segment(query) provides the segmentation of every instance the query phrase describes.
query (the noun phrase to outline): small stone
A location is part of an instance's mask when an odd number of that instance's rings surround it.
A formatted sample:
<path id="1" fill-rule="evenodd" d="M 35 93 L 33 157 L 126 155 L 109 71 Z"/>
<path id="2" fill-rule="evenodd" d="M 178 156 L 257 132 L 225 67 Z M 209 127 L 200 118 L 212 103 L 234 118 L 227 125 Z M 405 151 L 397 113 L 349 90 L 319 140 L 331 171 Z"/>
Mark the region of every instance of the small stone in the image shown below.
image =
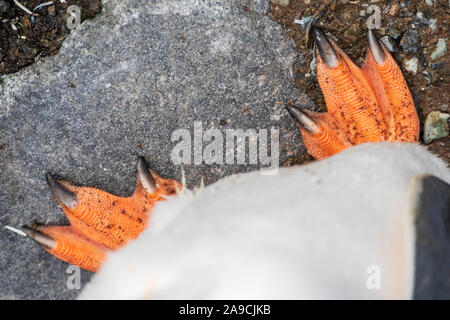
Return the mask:
<path id="1" fill-rule="evenodd" d="M 421 39 L 418 31 L 416 30 L 410 30 L 406 31 L 402 38 L 400 42 L 400 45 L 405 53 L 408 54 L 412 54 L 416 53 L 420 50 L 421 44 Z"/>
<path id="2" fill-rule="evenodd" d="M 14 57 L 18 58 L 20 55 L 19 50 L 17 48 L 13 48 L 11 51 Z"/>
<path id="3" fill-rule="evenodd" d="M 379 39 L 381 40 L 379 41 L 383 42 L 383 43 L 390 52 L 394 52 L 395 51 L 395 47 L 393 38 L 392 38 L 388 36 L 385 36 Z"/>
<path id="4" fill-rule="evenodd" d="M 431 65 L 433 70 L 444 69 L 445 67 L 445 63 L 446 65 L 445 61 L 441 61 L 441 62 L 432 63 L 432 65 Z"/>
<path id="5" fill-rule="evenodd" d="M 418 74 L 417 73 L 418 65 L 418 58 L 416 57 L 414 57 L 410 59 L 405 59 L 403 62 L 404 69 L 410 73 L 411 73 L 414 75 Z"/>
<path id="6" fill-rule="evenodd" d="M 426 70 L 421 73 L 425 76 L 424 77 L 426 83 L 426 87 L 427 86 L 431 85 L 431 74 L 427 71 Z M 426 88 L 422 88 L 422 91 L 426 90 L 424 89 Z"/>
<path id="7" fill-rule="evenodd" d="M 433 71 L 429 72 L 426 70 L 425 70 L 421 73 L 423 73 L 426 83 L 427 87 L 428 86 L 432 84 L 436 84 L 435 83 L 439 82 L 440 78 L 439 73 L 435 70 L 431 70 Z"/>
<path id="8" fill-rule="evenodd" d="M 400 9 L 400 6 L 396 3 L 394 3 L 391 8 L 389 12 L 389 13 L 391 16 L 395 16 L 399 13 Z"/>
<path id="9" fill-rule="evenodd" d="M 290 1 L 288 0 L 271 0 L 272 3 L 275 4 L 285 7 L 288 6 Z"/>
<path id="10" fill-rule="evenodd" d="M 310 71 L 312 75 L 316 76 L 316 72 L 317 66 L 316 61 L 316 57 L 317 56 L 313 55 L 313 58 L 310 63 Z"/>
<path id="11" fill-rule="evenodd" d="M 435 32 L 437 27 L 437 19 L 435 18 L 431 18 L 433 19 L 428 20 L 428 26 L 432 32 Z"/>
<path id="12" fill-rule="evenodd" d="M 450 118 L 450 114 L 439 112 L 441 111 L 431 111 L 427 116 L 424 126 L 424 142 L 427 144 L 431 142 L 436 139 L 445 137 L 449 135 L 449 124 L 448 122 Z"/>
<path id="13" fill-rule="evenodd" d="M 437 58 L 441 57 L 447 53 L 446 41 L 442 38 L 440 38 L 436 46 L 436 49 L 432 52 L 431 57 L 432 60 L 436 60 Z"/>
<path id="14" fill-rule="evenodd" d="M 25 56 L 30 58 L 34 57 L 37 53 L 37 50 L 33 48 L 27 47 L 26 46 L 22 48 L 22 50 Z"/>
<path id="15" fill-rule="evenodd" d="M 398 38 L 401 34 L 401 33 L 397 28 L 393 27 L 388 30 L 388 34 L 391 35 L 394 39 L 398 39 Z"/>
<path id="16" fill-rule="evenodd" d="M 25 28 L 28 28 L 30 25 L 30 21 L 28 17 L 25 16 L 21 18 L 21 22 Z"/>
<path id="17" fill-rule="evenodd" d="M 40 45 L 44 47 L 46 47 L 50 46 L 50 42 L 46 39 L 41 39 L 40 41 Z"/>
<path id="18" fill-rule="evenodd" d="M 433 6 L 433 1 L 431 0 L 425 0 L 425 3 L 429 6 Z"/>
<path id="19" fill-rule="evenodd" d="M 311 15 L 307 16 L 303 16 L 301 17 L 303 18 L 294 20 L 295 23 L 300 25 L 303 33 L 304 32 L 305 32 L 307 28 L 308 25 L 312 19 L 313 16 Z"/>
<path id="20" fill-rule="evenodd" d="M 52 5 L 48 7 L 47 10 L 48 14 L 54 16 L 55 14 L 55 5 Z"/>

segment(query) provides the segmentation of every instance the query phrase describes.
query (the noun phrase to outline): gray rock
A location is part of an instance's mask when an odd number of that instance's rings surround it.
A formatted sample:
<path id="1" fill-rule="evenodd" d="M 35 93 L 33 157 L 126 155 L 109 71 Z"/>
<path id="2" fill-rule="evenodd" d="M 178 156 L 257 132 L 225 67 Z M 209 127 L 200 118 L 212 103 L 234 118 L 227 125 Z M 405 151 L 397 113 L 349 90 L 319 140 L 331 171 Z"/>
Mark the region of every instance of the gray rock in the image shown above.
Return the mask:
<path id="1" fill-rule="evenodd" d="M 0 91 L 0 243 L 0 299 L 34 299 L 75 298 L 81 291 L 67 289 L 67 264 L 56 259 L 30 240 L 4 229 L 7 225 L 18 227 L 38 222 L 46 224 L 66 223 L 63 213 L 52 198 L 44 178 L 45 171 L 78 184 L 97 187 L 121 196 L 129 195 L 133 190 L 136 159 L 140 155 L 145 156 L 151 167 L 164 176 L 180 179 L 182 167 L 171 162 L 170 154 L 176 143 L 170 140 L 175 129 L 185 128 L 192 132 L 194 121 L 202 121 L 204 129 L 261 129 L 280 128 L 280 163 L 291 157 L 298 157 L 305 151 L 297 128 L 284 108 L 287 102 L 314 109 L 314 105 L 293 84 L 293 64 L 300 58 L 285 37 L 280 26 L 261 14 L 268 8 L 265 1 L 205 1 L 196 0 L 126 1 L 105 1 L 102 14 L 93 20 L 85 22 L 66 39 L 59 54 L 45 59 L 17 73 L 6 77 Z M 259 165 L 191 165 L 183 165 L 189 186 L 199 185 L 201 177 L 209 184 L 229 174 L 258 169 Z M 91 276 L 89 272 L 81 271 L 81 289 Z M 245 12 L 244 5 L 251 9 Z"/>
<path id="2" fill-rule="evenodd" d="M 414 75 L 418 74 L 417 73 L 418 65 L 418 59 L 417 57 L 413 57 L 410 59 L 404 59 L 403 62 L 404 69 L 410 73 Z"/>
<path id="3" fill-rule="evenodd" d="M 406 31 L 402 38 L 400 42 L 400 45 L 405 53 L 407 54 L 411 54 L 416 53 L 420 50 L 421 46 L 421 39 L 418 31 L 414 29 L 413 29 Z"/>
<path id="4" fill-rule="evenodd" d="M 436 70 L 439 69 L 444 69 L 446 65 L 445 61 L 441 61 L 441 62 L 432 63 L 432 65 L 431 63 L 432 69 Z"/>
<path id="5" fill-rule="evenodd" d="M 437 19 L 435 18 L 431 18 L 433 19 L 428 20 L 428 26 L 432 32 L 435 32 L 437 29 Z"/>
<path id="6" fill-rule="evenodd" d="M 424 142 L 428 144 L 429 143 L 436 139 L 445 137 L 449 135 L 449 124 L 450 114 L 437 111 L 431 111 L 427 116 L 424 125 Z"/>
<path id="7" fill-rule="evenodd" d="M 313 16 L 311 15 L 307 16 L 302 16 L 302 18 L 300 19 L 295 19 L 294 21 L 295 23 L 300 25 L 302 30 L 302 32 L 306 32 L 306 30 L 308 26 L 311 21 Z"/>
<path id="8" fill-rule="evenodd" d="M 438 58 L 444 56 L 447 51 L 446 42 L 444 38 L 440 38 L 438 41 L 438 42 L 435 49 L 432 53 L 431 55 L 431 59 L 434 60 Z"/>

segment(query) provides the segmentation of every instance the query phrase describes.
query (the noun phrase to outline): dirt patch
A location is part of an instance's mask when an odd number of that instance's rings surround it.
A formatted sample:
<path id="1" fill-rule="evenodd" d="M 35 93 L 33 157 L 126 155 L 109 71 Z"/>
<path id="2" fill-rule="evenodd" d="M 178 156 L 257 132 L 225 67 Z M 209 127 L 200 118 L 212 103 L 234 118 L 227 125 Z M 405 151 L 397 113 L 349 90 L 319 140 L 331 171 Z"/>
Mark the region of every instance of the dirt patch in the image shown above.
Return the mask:
<path id="1" fill-rule="evenodd" d="M 81 22 L 87 19 L 92 18 L 101 11 L 101 0 L 66 0 L 65 3 L 58 0 L 53 1 L 53 4 L 44 6 L 34 10 L 39 4 L 43 4 L 47 2 L 41 0 L 17 1 L 35 15 L 31 15 L 21 8 L 12 0 L 4 1 L 0 0 L 0 75 L 15 72 L 47 55 L 53 55 L 57 53 L 65 37 L 71 32 L 67 25 L 67 21 L 71 14 L 67 12 L 67 8 L 72 5 L 76 5 L 80 8 L 81 16 L 80 14 Z"/>
<path id="2" fill-rule="evenodd" d="M 329 36 L 359 65 L 363 64 L 366 47 L 366 37 L 367 23 L 375 23 L 376 10 L 380 12 L 380 28 L 374 28 L 379 38 L 385 37 L 391 43 L 393 50 L 393 55 L 401 68 L 414 98 L 416 107 L 419 115 L 422 131 L 426 115 L 432 111 L 450 112 L 449 103 L 450 86 L 449 77 L 450 54 L 448 52 L 439 57 L 431 58 L 440 40 L 447 42 L 447 38 L 450 21 L 449 17 L 450 11 L 447 1 L 420 0 L 400 1 L 384 1 L 372 0 L 362 1 L 336 0 L 330 2 L 323 15 L 316 23 Z M 321 9 L 326 1 L 310 0 L 290 0 L 289 5 L 284 6 L 271 3 L 269 15 L 271 19 L 279 22 L 286 31 L 287 37 L 291 39 L 299 52 L 303 57 L 302 63 L 295 67 L 295 83 L 305 91 L 319 107 L 321 111 L 326 111 L 326 106 L 315 75 L 310 66 L 313 56 L 311 48 L 305 44 L 306 25 L 295 23 L 294 20 L 308 21 L 313 15 Z M 429 146 L 430 150 L 439 156 L 450 164 L 450 137 L 434 140 Z M 405 69 L 405 63 L 417 60 L 417 69 L 415 73 Z"/>

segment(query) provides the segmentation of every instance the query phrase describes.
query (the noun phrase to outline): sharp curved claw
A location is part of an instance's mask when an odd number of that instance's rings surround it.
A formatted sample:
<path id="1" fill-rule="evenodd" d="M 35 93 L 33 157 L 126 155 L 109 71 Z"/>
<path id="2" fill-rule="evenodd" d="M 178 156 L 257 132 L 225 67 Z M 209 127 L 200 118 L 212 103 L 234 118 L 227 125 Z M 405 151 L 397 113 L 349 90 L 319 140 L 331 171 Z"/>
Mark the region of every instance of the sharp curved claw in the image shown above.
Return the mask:
<path id="1" fill-rule="evenodd" d="M 287 109 L 290 115 L 304 128 L 309 132 L 313 134 L 315 134 L 319 132 L 319 127 L 315 122 L 314 120 L 309 117 L 304 113 L 297 108 L 292 106 L 291 106 L 287 108 Z"/>
<path id="2" fill-rule="evenodd" d="M 367 39 L 369 48 L 375 60 L 378 64 L 382 64 L 385 60 L 385 55 L 382 47 L 376 36 L 375 32 L 371 29 L 369 29 L 368 32 Z"/>
<path id="3" fill-rule="evenodd" d="M 46 175 L 47 182 L 49 186 L 53 196 L 57 201 L 61 203 L 65 206 L 69 208 L 71 208 L 75 207 L 78 203 L 77 196 L 71 191 L 66 188 L 48 173 Z"/>
<path id="4" fill-rule="evenodd" d="M 157 188 L 156 182 L 149 170 L 143 157 L 139 157 L 137 163 L 137 173 L 138 179 L 147 193 L 153 193 Z"/>
<path id="5" fill-rule="evenodd" d="M 22 229 L 28 236 L 38 243 L 44 247 L 48 249 L 54 249 L 56 246 L 56 240 L 52 237 L 37 230 L 23 225 Z"/>
<path id="6" fill-rule="evenodd" d="M 338 65 L 339 59 L 331 45 L 326 36 L 319 28 L 315 27 L 313 27 L 312 32 L 317 47 L 320 55 L 324 63 L 329 67 L 334 67 Z"/>

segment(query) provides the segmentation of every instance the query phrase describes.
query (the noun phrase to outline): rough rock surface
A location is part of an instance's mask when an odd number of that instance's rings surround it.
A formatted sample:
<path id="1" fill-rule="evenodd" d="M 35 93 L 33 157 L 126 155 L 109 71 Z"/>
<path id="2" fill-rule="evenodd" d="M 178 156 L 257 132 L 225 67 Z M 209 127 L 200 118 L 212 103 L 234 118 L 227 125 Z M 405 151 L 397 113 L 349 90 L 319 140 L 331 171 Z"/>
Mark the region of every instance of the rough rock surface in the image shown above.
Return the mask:
<path id="1" fill-rule="evenodd" d="M 103 13 L 93 20 L 85 22 L 67 38 L 59 54 L 45 59 L 15 74 L 6 77 L 0 89 L 0 271 L 0 299 L 41 298 L 75 298 L 80 290 L 69 290 L 66 284 L 69 276 L 67 263 L 58 261 L 30 240 L 2 228 L 8 225 L 18 227 L 35 222 L 50 224 L 66 222 L 62 212 L 52 198 L 44 178 L 45 171 L 78 184 L 98 187 L 119 195 L 130 195 L 134 186 L 135 161 L 138 155 L 145 156 L 151 167 L 164 176 L 180 179 L 182 168 L 171 161 L 170 154 L 176 143 L 170 140 L 173 130 L 184 128 L 192 132 L 194 121 L 202 121 L 204 129 L 261 129 L 280 128 L 280 163 L 304 152 L 299 133 L 283 106 L 289 102 L 314 109 L 309 99 L 293 86 L 292 74 L 293 66 L 300 58 L 285 37 L 281 27 L 263 15 L 269 1 L 216 1 L 184 0 L 148 1 L 144 0 L 126 1 L 111 0 L 104 3 Z M 209 184 L 229 174 L 257 169 L 259 165 L 183 165 L 189 186 L 198 185 L 201 177 Z M 92 275 L 88 272 L 81 271 L 81 289 Z"/>

